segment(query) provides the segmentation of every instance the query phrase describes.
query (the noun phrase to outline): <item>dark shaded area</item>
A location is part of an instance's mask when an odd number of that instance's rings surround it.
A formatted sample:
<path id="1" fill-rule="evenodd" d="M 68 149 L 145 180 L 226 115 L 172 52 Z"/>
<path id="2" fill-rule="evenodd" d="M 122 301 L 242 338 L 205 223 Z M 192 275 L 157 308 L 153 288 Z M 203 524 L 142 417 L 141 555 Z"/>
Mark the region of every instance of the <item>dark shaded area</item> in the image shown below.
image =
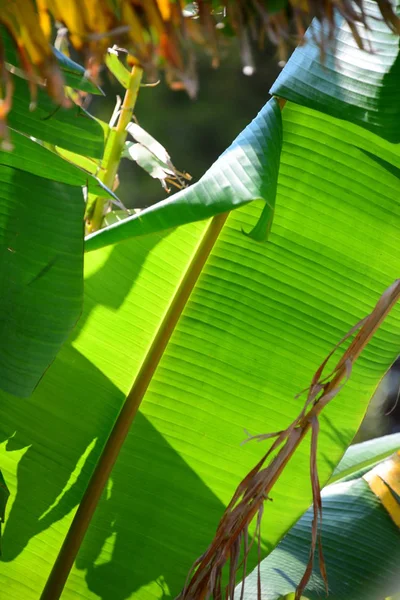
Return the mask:
<path id="1" fill-rule="evenodd" d="M 393 365 L 390 374 L 390 385 L 388 393 L 384 403 L 382 412 L 384 416 L 390 433 L 400 432 L 400 358 L 398 358 Z"/>
<path id="2" fill-rule="evenodd" d="M 394 433 L 400 432 L 400 356 L 394 363 L 381 382 L 371 400 L 367 411 L 363 421 L 353 441 L 357 443 L 373 438 Z"/>
<path id="3" fill-rule="evenodd" d="M 374 161 L 393 175 L 397 178 L 400 179 L 400 168 L 399 168 L 378 156 L 360 148 L 359 148 L 361 152 L 362 152 L 372 160 Z"/>
<path id="4" fill-rule="evenodd" d="M 1 389 L 20 396 L 28 397 L 72 330 L 80 315 L 83 292 L 82 272 L 83 268 L 82 235 L 83 204 L 81 190 L 77 187 L 52 181 L 7 165 L 0 165 L 1 208 L 0 213 L 0 301 L 2 309 L 0 313 L 0 371 Z"/>
<path id="5" fill-rule="evenodd" d="M 175 523 L 171 516 L 191 522 L 199 533 L 199 554 L 208 544 L 211 532 L 209 526 L 211 514 L 216 524 L 224 509 L 222 504 L 149 422 L 146 417 L 139 413 L 125 445 L 122 455 L 113 472 L 110 483 L 111 492 L 105 493 L 78 556 L 77 568 L 87 569 L 86 579 L 89 589 L 103 600 L 125 600 L 136 590 L 158 578 L 176 593 L 183 584 L 190 564 L 176 564 L 176 551 L 173 534 Z M 82 378 L 90 379 L 95 393 L 91 396 L 80 393 L 68 396 L 68 387 L 57 399 L 58 409 L 69 415 L 79 414 L 79 419 L 87 425 L 80 435 L 75 432 L 72 446 L 69 424 L 60 419 L 60 413 L 49 414 L 48 407 L 41 403 L 27 401 L 24 407 L 24 416 L 27 426 L 12 432 L 5 449 L 10 452 L 26 447 L 27 451 L 18 463 L 18 492 L 5 524 L 2 545 L 3 553 L 1 560 L 6 563 L 15 559 L 31 539 L 67 515 L 79 502 L 101 450 L 103 440 L 97 437 L 96 424 L 93 414 L 97 411 L 99 394 L 123 401 L 123 395 L 98 369 L 73 348 L 68 348 L 69 364 L 74 364 L 71 380 Z M 138 525 L 133 508 L 136 497 L 129 492 L 140 489 L 154 506 L 154 518 L 148 523 L 149 539 L 144 538 L 135 531 Z M 70 470 L 57 468 L 57 454 L 53 438 L 70 453 Z M 105 542 L 113 534 L 115 538 L 111 562 L 96 564 Z M 65 492 L 69 479 L 79 460 L 90 447 L 79 476 Z M 142 560 L 143 549 L 149 542 L 152 546 L 152 560 Z M 41 423 L 40 431 L 29 431 L 29 423 L 36 422 L 39 416 Z M 53 367 L 64 373 L 64 364 L 58 361 Z M 157 461 L 161 455 L 163 459 L 162 479 Z M 187 561 L 184 548 L 186 540 L 181 540 L 182 554 Z M 198 508 L 205 505 L 209 508 L 206 515 Z M 179 512 L 174 508 L 174 501 L 180 505 Z M 113 415 L 111 410 L 108 417 L 111 424 Z M 122 459 L 129 456 L 129 464 Z M 44 440 L 50 440 L 47 449 Z"/>

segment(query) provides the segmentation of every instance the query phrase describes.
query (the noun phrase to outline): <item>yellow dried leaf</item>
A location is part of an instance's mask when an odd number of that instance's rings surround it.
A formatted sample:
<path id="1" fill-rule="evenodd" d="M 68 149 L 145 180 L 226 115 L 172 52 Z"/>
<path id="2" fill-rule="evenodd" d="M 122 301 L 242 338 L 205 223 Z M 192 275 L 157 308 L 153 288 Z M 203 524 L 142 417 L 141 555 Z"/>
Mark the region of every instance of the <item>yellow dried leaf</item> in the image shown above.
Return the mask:
<path id="1" fill-rule="evenodd" d="M 391 491 L 400 496 L 400 450 L 392 456 L 392 457 L 376 466 L 376 467 L 364 475 L 363 477 L 373 492 L 381 501 L 386 510 L 395 524 L 400 528 L 400 504 Z"/>
<path id="2" fill-rule="evenodd" d="M 164 21 L 169 21 L 171 16 L 171 9 L 169 0 L 157 0 L 157 4 L 160 11 L 162 17 Z"/>

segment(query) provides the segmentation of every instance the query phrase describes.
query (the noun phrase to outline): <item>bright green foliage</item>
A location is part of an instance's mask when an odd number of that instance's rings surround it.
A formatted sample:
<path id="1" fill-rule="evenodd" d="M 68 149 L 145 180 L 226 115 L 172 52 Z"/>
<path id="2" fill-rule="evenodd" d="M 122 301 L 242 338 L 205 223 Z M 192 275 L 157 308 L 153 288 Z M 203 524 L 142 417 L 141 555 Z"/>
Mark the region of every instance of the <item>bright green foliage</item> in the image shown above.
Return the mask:
<path id="1" fill-rule="evenodd" d="M 255 443 L 240 447 L 246 427 L 252 434 L 283 429 L 298 413 L 302 403 L 293 396 L 310 382 L 313 372 L 340 337 L 373 307 L 382 291 L 398 274 L 397 230 L 400 225 L 400 214 L 394 199 L 398 186 L 397 179 L 349 142 L 376 147 L 387 159 L 396 160 L 395 148 L 366 131 L 289 103 L 282 114 L 284 139 L 274 222 L 268 244 L 258 244 L 242 234 L 254 226 L 265 203 L 252 203 L 232 213 L 199 280 L 151 384 L 87 536 L 65 593 L 65 598 L 162 598 L 163 585 L 176 595 L 194 558 L 203 552 L 235 487 L 266 448 Z M 6 445 L 29 449 L 5 453 L 1 464 L 14 493 L 18 471 L 18 490 L 8 518 L 4 539 L 4 567 L 0 569 L 0 584 L 9 587 L 11 599 L 33 600 L 45 580 L 109 429 L 132 383 L 207 226 L 207 222 L 182 227 L 167 235 L 153 234 L 134 238 L 86 255 L 86 307 L 71 342 L 65 346 L 32 397 L 22 406 L 12 398 L 3 399 L 5 437 L 19 423 L 18 432 Z M 399 311 L 396 307 L 354 367 L 351 379 L 321 419 L 319 466 L 321 481 L 325 483 L 357 429 L 375 386 L 398 352 Z M 276 487 L 268 504 L 263 530 L 265 549 L 272 548 L 310 503 L 308 443 L 304 443 Z M 29 491 L 38 480 L 44 483 L 35 497 Z M 57 473 L 53 474 L 53 458 L 57 456 Z M 28 569 L 30 580 L 21 577 Z M 49 567 L 42 568 L 44 555 Z M 25 509 L 29 493 L 30 510 Z"/>
<path id="2" fill-rule="evenodd" d="M 128 70 L 123 64 L 118 57 L 118 52 L 113 50 L 109 50 L 106 57 L 106 64 L 109 70 L 124 88 L 127 89 L 129 85 L 130 72 Z"/>
<path id="3" fill-rule="evenodd" d="M 345 481 L 359 477 L 369 470 L 379 462 L 383 460 L 400 448 L 400 433 L 380 437 L 356 444 L 349 448 L 336 468 L 329 482 L 331 484 L 336 483 L 338 480 Z"/>
<path id="4" fill-rule="evenodd" d="M 375 0 L 365 0 L 363 4 L 369 16 L 366 22 L 368 30 L 358 25 L 365 51 L 359 48 L 348 25 L 337 17 L 338 29 L 335 36 L 335 44 L 327 48 L 322 64 L 320 48 L 313 41 L 312 36 L 320 37 L 321 27 L 316 19 L 307 33 L 307 43 L 296 49 L 289 62 L 271 89 L 271 93 L 297 103 L 352 122 L 362 126 L 394 143 L 400 142 L 400 104 L 398 100 L 400 73 L 399 50 L 399 40 L 380 19 L 378 4 Z M 397 7 L 400 11 L 400 1 L 396 0 Z M 373 50 L 369 54 L 365 50 Z"/>
<path id="5" fill-rule="evenodd" d="M 400 153 L 398 146 L 355 124 L 288 102 L 283 111 L 283 142 L 280 164 L 281 124 L 276 101 L 272 101 L 199 182 L 168 200 L 90 238 L 85 266 L 85 299 L 83 315 L 73 333 L 31 397 L 23 403 L 2 393 L 1 439 L 5 442 L 0 462 L 13 496 L 4 533 L 4 562 L 0 567 L 0 589 L 7 589 L 9 600 L 37 600 L 106 438 L 191 263 L 192 258 L 208 230 L 209 222 L 200 219 L 240 206 L 229 217 L 198 280 L 154 376 L 84 542 L 64 593 L 64 600 L 152 600 L 176 596 L 194 559 L 204 551 L 214 533 L 219 519 L 236 486 L 267 448 L 253 442 L 243 447 L 244 428 L 255 434 L 283 429 L 298 415 L 303 402 L 294 395 L 310 383 L 313 373 L 338 340 L 373 307 L 385 288 L 398 276 L 399 182 Z M 398 352 L 400 309 L 396 306 L 355 365 L 350 380 L 321 417 L 318 463 L 322 485 L 327 482 L 358 427 L 374 389 Z M 263 552 L 271 550 L 311 503 L 308 442 L 304 442 L 273 490 L 263 526 Z M 278 166 L 279 174 L 274 217 L 268 243 L 258 243 L 244 234 L 260 223 L 269 228 L 270 214 L 264 224 L 266 199 L 273 205 Z M 341 73 L 331 73 L 332 97 Z M 387 80 L 375 82 L 383 90 Z"/>
<path id="6" fill-rule="evenodd" d="M 400 447 L 400 433 L 354 446 L 346 454 L 337 469 L 348 473 L 347 481 L 342 480 L 327 487 L 322 493 L 323 506 L 322 539 L 324 554 L 329 581 L 329 600 L 374 600 L 399 592 L 399 531 L 379 500 L 359 474 L 359 470 L 365 464 L 364 457 L 381 459 Z M 261 564 L 262 598 L 266 600 L 276 600 L 294 591 L 304 572 L 309 556 L 312 511 L 310 508 L 289 532 L 277 547 Z M 315 564 L 313 575 L 303 595 L 310 600 L 318 600 L 325 595 L 324 583 Z M 257 569 L 246 578 L 244 600 L 257 600 Z M 350 463 L 354 472 L 348 472 Z"/>

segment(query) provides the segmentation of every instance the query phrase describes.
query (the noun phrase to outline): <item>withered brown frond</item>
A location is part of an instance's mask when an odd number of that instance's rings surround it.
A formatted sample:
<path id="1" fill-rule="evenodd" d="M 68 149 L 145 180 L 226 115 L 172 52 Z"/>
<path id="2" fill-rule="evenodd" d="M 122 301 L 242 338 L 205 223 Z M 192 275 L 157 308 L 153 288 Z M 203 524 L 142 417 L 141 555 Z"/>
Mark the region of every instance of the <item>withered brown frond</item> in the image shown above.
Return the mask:
<path id="1" fill-rule="evenodd" d="M 400 299 L 400 280 L 396 280 L 382 295 L 372 312 L 353 327 L 337 344 L 322 363 L 312 378 L 305 403 L 297 418 L 283 431 L 251 437 L 261 440 L 276 437 L 270 448 L 254 468 L 250 471 L 237 488 L 221 519 L 214 538 L 205 553 L 195 561 L 184 587 L 177 600 L 206 600 L 212 597 L 214 600 L 233 599 L 237 578 L 243 565 L 243 587 L 246 570 L 246 562 L 250 547 L 248 540 L 250 523 L 256 518 L 256 537 L 260 553 L 260 530 L 264 504 L 277 480 L 305 436 L 311 429 L 310 474 L 313 502 L 312 538 L 309 561 L 302 579 L 296 591 L 296 599 L 300 598 L 312 573 L 315 553 L 318 547 L 320 571 L 327 587 L 327 577 L 319 534 L 322 515 L 322 506 L 317 467 L 317 444 L 319 428 L 318 417 L 322 410 L 338 393 L 350 375 L 353 364 L 393 306 Z M 321 377 L 329 360 L 343 342 L 357 331 L 358 332 L 332 372 L 326 377 Z M 223 589 L 222 578 L 223 569 L 229 562 L 229 580 L 226 590 Z M 259 571 L 258 578 L 258 599 L 261 600 L 261 580 Z M 263 466 L 274 451 L 279 451 L 268 465 Z M 239 560 L 241 547 L 244 557 L 241 566 Z M 242 586 L 241 600 L 245 590 Z"/>

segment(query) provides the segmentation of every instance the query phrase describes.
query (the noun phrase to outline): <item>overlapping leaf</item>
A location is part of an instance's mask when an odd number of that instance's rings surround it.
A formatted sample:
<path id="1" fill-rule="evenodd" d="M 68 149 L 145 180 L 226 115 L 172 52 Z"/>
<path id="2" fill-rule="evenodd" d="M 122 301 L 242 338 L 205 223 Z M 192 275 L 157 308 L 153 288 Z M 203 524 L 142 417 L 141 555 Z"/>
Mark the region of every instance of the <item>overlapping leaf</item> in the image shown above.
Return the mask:
<path id="1" fill-rule="evenodd" d="M 100 181 L 92 174 L 78 167 L 64 159 L 56 153 L 49 150 L 40 143 L 16 131 L 10 131 L 10 140 L 13 147 L 12 151 L 4 150 L 0 150 L 0 165 L 6 165 L 54 181 L 80 187 L 87 186 L 89 192 L 105 197 L 115 197 L 115 195 Z"/>
<path id="2" fill-rule="evenodd" d="M 12 128 L 41 140 L 59 146 L 76 153 L 96 158 L 102 158 L 104 146 L 103 130 L 98 122 L 79 106 L 74 105 L 68 109 L 59 106 L 52 102 L 44 91 L 38 88 L 38 98 L 35 110 L 30 110 L 30 95 L 27 81 L 14 76 L 14 91 L 12 108 L 7 118 L 8 125 Z"/>
<path id="3" fill-rule="evenodd" d="M 337 31 L 331 46 L 322 56 L 320 46 L 313 40 L 321 37 L 321 25 L 316 19 L 307 34 L 307 43 L 297 48 L 271 90 L 272 94 L 349 121 L 350 132 L 355 131 L 351 124 L 359 125 L 381 136 L 371 140 L 372 149 L 381 144 L 382 138 L 396 144 L 400 139 L 400 110 L 398 101 L 399 83 L 399 47 L 398 36 L 380 19 L 380 10 L 376 2 L 366 0 L 366 26 L 359 26 L 360 40 L 365 49 L 359 47 L 345 19 L 337 15 Z M 235 175 L 236 156 L 233 158 L 233 170 L 229 163 L 231 156 L 225 152 L 217 162 L 194 187 L 185 190 L 133 217 L 88 237 L 85 247 L 89 250 L 133 236 L 164 229 L 214 215 L 226 209 L 222 198 L 215 202 L 215 173 L 227 178 L 225 188 L 234 190 L 236 197 L 244 199 L 234 201 L 233 206 L 240 206 L 243 201 L 248 201 L 258 196 L 247 193 L 245 179 L 240 183 L 237 178 L 229 182 L 230 174 Z M 266 233 L 271 222 L 272 207 L 265 206 L 263 217 L 252 232 L 254 239 L 266 240 Z M 385 163 L 385 157 L 365 146 L 364 150 L 371 159 Z M 393 172 L 397 172 L 392 160 L 385 165 Z M 245 138 L 238 138 L 236 149 L 247 142 Z M 212 200 L 205 203 L 198 199 L 211 196 Z M 368 55 L 366 49 L 372 50 Z"/>
<path id="4" fill-rule="evenodd" d="M 78 107 L 64 109 L 53 103 L 39 85 L 38 90 L 38 105 L 35 110 L 30 110 L 29 81 L 14 75 L 13 82 L 15 87 L 12 107 L 8 121 L 10 126 L 9 139 L 13 147 L 11 151 L 0 150 L 0 165 L 2 185 L 0 195 L 0 388 L 23 397 L 30 394 L 68 336 L 80 315 L 83 296 L 83 280 L 82 263 L 84 198 L 82 191 L 83 186 L 97 195 L 109 197 L 114 195 L 93 175 L 64 160 L 60 156 L 46 148 L 43 142 L 49 142 L 89 156 L 102 157 L 104 142 L 103 129 L 99 123 Z M 84 80 L 84 69 L 68 59 L 59 57 L 68 83 L 79 87 L 78 78 L 82 78 L 81 87 L 88 91 L 96 91 L 95 86 Z M 16 59 L 14 48 L 6 41 L 7 60 Z"/>
<path id="5" fill-rule="evenodd" d="M 349 448 L 336 468 L 330 480 L 330 484 L 336 483 L 339 480 L 348 480 L 360 477 L 367 471 L 376 464 L 392 454 L 395 451 L 400 448 L 400 434 L 392 434 L 373 439 L 353 445 Z"/>
<path id="6" fill-rule="evenodd" d="M 281 115 L 277 101 L 272 99 L 260 112 L 256 118 L 238 137 L 198 182 L 136 215 L 128 218 L 122 223 L 117 223 L 87 237 L 86 249 L 91 250 L 138 235 L 143 235 L 171 228 L 194 221 L 205 219 L 241 206 L 255 200 L 267 200 L 272 210 L 274 204 L 282 140 L 280 130 Z"/>
<path id="7" fill-rule="evenodd" d="M 400 142 L 400 108 L 398 97 L 400 72 L 399 51 L 399 38 L 381 19 L 378 3 L 374 0 L 364 0 L 363 5 L 367 15 L 365 26 L 357 25 L 359 40 L 364 49 L 358 46 L 348 23 L 337 16 L 337 27 L 333 43 L 327 48 L 322 61 L 320 48 L 313 40 L 321 37 L 321 24 L 315 19 L 306 35 L 307 43 L 297 48 L 272 88 L 271 93 L 297 103 L 352 122 L 362 126 L 390 141 L 396 143 Z M 400 15 L 400 4 L 398 0 L 393 3 Z"/>
<path id="8" fill-rule="evenodd" d="M 52 360 L 78 319 L 81 310 L 83 279 L 82 263 L 83 231 L 82 221 L 84 206 L 82 187 L 86 185 L 89 191 L 107 197 L 113 194 L 94 176 L 67 162 L 37 142 L 15 131 L 10 131 L 10 139 L 13 145 L 13 151 L 0 150 L 0 167 L 2 171 L 0 249 L 0 277 L 2 282 L 0 296 L 0 387 L 17 395 L 29 395 Z"/>
<path id="9" fill-rule="evenodd" d="M 326 566 L 329 579 L 329 597 L 333 600 L 373 600 L 397 593 L 400 585 L 398 567 L 400 555 L 400 532 L 379 500 L 359 474 L 366 460 L 374 462 L 400 448 L 400 433 L 354 446 L 346 453 L 337 470 L 347 474 L 346 481 L 342 480 L 326 487 L 322 492 L 323 508 L 322 536 Z M 289 532 L 278 546 L 261 564 L 262 599 L 276 600 L 294 591 L 303 573 L 309 557 L 310 536 L 313 514 L 310 508 Z M 325 596 L 324 583 L 316 565 L 313 574 L 304 594 L 309 600 L 316 600 Z M 258 572 L 254 571 L 246 578 L 244 600 L 254 600 L 258 598 L 257 586 Z"/>

